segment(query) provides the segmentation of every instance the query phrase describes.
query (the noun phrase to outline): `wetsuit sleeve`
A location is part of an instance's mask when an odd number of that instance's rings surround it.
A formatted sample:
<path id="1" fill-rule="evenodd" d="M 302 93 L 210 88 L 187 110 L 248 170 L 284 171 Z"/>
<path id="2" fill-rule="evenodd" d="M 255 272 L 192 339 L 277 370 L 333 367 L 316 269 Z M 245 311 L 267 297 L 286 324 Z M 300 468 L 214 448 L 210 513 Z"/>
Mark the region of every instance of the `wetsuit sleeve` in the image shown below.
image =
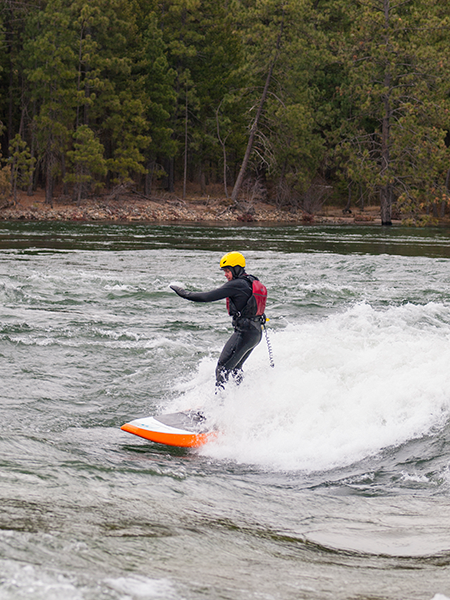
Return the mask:
<path id="1" fill-rule="evenodd" d="M 170 286 L 178 295 L 189 300 L 196 302 L 212 302 L 229 297 L 233 290 L 234 286 L 230 286 L 228 281 L 222 286 L 214 290 L 207 292 L 188 292 L 182 288 L 177 286 Z"/>
<path id="2" fill-rule="evenodd" d="M 171 285 L 170 288 L 177 293 L 180 297 L 185 298 L 186 298 L 189 293 L 187 291 L 180 287 L 179 286 Z"/>

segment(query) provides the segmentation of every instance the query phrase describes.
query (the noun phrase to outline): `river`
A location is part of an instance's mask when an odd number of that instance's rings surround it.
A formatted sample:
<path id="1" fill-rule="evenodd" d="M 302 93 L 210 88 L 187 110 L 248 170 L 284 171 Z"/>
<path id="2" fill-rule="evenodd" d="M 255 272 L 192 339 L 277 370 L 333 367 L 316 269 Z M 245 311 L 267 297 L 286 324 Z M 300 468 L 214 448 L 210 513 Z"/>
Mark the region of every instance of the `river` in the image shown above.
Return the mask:
<path id="1" fill-rule="evenodd" d="M 21 223 L 0 223 L 0 345 L 2 389 L 0 451 L 0 600 L 68 600 L 227 599 L 280 600 L 448 600 L 450 593 L 450 231 L 442 229 L 294 226 L 193 226 Z M 244 252 L 249 271 L 268 285 L 268 330 L 276 366 L 271 369 L 265 338 L 246 362 L 244 383 L 214 395 L 214 371 L 217 358 L 232 329 L 223 302 L 198 304 L 182 300 L 168 288 L 174 283 L 195 291 L 213 289 L 225 281 L 217 263 L 229 249 Z M 219 438 L 196 451 L 164 447 L 120 431 L 120 425 L 136 417 L 199 407 L 219 426 Z"/>

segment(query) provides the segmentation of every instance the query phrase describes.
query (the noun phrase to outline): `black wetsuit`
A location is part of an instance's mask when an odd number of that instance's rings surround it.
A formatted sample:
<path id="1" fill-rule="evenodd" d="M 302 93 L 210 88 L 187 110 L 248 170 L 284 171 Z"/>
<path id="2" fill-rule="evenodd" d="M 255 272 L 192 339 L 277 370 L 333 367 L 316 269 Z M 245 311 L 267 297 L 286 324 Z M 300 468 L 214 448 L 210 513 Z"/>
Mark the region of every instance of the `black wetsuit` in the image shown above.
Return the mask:
<path id="1" fill-rule="evenodd" d="M 233 318 L 234 332 L 223 348 L 216 367 L 216 386 L 223 387 L 231 373 L 238 383 L 242 380 L 242 366 L 256 345 L 261 341 L 262 333 L 262 317 L 256 315 L 256 303 L 248 302 L 252 294 L 252 288 L 251 277 L 244 273 L 216 289 L 208 292 L 188 292 L 176 286 L 170 286 L 174 291 L 182 297 L 195 302 L 211 302 L 226 298 L 230 298 L 230 313 Z"/>

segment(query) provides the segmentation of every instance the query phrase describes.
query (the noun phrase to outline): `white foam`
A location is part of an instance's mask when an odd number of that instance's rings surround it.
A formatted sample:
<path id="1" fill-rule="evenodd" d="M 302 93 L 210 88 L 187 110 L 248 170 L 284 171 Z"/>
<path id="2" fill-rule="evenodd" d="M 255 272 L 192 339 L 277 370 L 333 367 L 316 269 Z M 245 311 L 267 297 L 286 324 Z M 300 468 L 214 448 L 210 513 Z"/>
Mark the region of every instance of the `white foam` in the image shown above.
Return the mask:
<path id="1" fill-rule="evenodd" d="M 83 595 L 74 582 L 62 574 L 46 570 L 38 566 L 28 565 L 24 565 L 10 560 L 6 561 L 2 560 L 0 564 L 2 575 L 0 597 L 4 600 L 15 600 L 29 598 L 36 600 L 59 600 L 62 598 L 69 600 L 82 600 Z"/>
<path id="2" fill-rule="evenodd" d="M 125 600 L 143 599 L 147 600 L 155 598 L 164 598 L 165 600 L 181 598 L 169 580 L 163 579 L 156 580 L 141 576 L 135 575 L 136 576 L 121 577 L 104 580 L 107 585 L 121 594 L 120 599 Z"/>
<path id="3" fill-rule="evenodd" d="M 2 577 L 0 584 L 0 596 L 2 600 L 15 600 L 33 598 L 33 600 L 82 600 L 87 594 L 91 597 L 86 587 L 73 575 L 59 573 L 53 569 L 29 564 L 25 565 L 11 560 L 0 560 L 0 567 Z M 110 591 L 114 590 L 114 598 L 121 600 L 152 600 L 156 599 L 173 600 L 180 600 L 182 597 L 179 592 L 168 579 L 155 579 L 135 574 L 101 580 L 96 579 L 96 593 L 101 587 L 100 597 L 106 593 L 110 598 Z"/>
<path id="4" fill-rule="evenodd" d="M 276 364 L 275 369 L 270 369 L 264 339 L 246 364 L 244 382 L 238 387 L 230 385 L 224 395 L 222 406 L 212 394 L 213 359 L 204 360 L 183 399 L 185 403 L 204 404 L 219 426 L 223 434 L 214 444 L 210 444 L 202 451 L 214 457 L 279 469 L 324 470 L 353 463 L 389 447 L 426 434 L 434 427 L 442 426 L 448 419 L 450 410 L 450 373 L 448 369 L 450 358 L 450 310 L 442 305 L 407 306 L 376 310 L 365 304 L 360 304 L 341 314 L 335 314 L 321 321 L 292 326 L 271 335 Z"/>

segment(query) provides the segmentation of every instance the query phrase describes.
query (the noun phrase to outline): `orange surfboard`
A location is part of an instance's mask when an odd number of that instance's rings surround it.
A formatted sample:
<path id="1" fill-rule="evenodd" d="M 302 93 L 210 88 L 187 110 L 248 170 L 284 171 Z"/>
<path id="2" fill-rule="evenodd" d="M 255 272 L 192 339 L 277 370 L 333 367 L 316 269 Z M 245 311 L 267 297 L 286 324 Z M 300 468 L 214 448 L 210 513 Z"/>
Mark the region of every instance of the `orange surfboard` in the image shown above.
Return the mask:
<path id="1" fill-rule="evenodd" d="M 206 425 L 206 420 L 203 414 L 197 411 L 188 411 L 138 419 L 122 425 L 121 429 L 125 431 L 154 442 L 171 446 L 191 448 L 199 447 L 214 439 L 217 435 L 217 431 L 209 430 Z"/>

